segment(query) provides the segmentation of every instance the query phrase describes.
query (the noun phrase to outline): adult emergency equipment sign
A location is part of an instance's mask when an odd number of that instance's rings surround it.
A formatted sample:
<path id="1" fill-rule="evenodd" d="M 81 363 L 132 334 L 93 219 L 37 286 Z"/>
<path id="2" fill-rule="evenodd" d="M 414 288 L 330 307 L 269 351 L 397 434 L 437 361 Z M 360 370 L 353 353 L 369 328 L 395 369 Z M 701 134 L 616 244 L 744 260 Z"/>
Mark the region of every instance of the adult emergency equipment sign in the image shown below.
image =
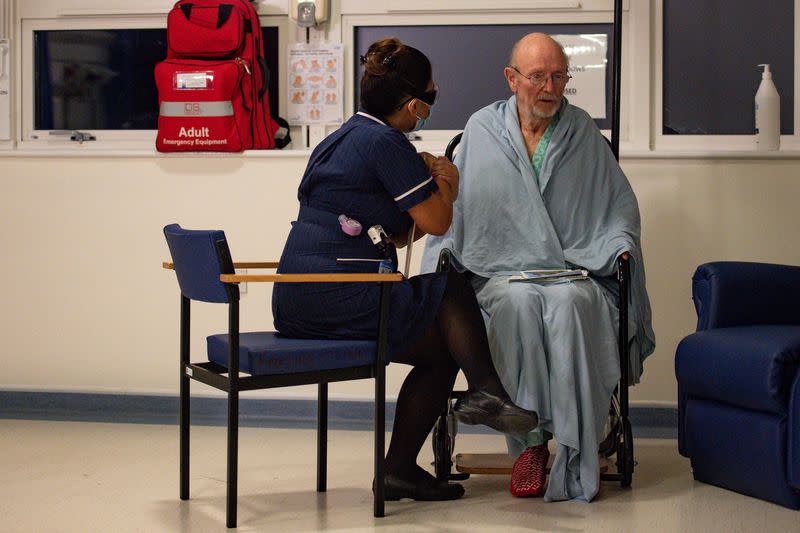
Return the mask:
<path id="1" fill-rule="evenodd" d="M 207 150 L 239 151 L 253 147 L 253 141 L 251 121 L 252 103 L 248 98 L 251 93 L 250 68 L 242 59 L 234 59 L 215 62 L 192 60 L 167 60 L 156 66 L 156 79 L 159 95 L 159 128 L 156 146 L 159 151 L 200 151 Z"/>

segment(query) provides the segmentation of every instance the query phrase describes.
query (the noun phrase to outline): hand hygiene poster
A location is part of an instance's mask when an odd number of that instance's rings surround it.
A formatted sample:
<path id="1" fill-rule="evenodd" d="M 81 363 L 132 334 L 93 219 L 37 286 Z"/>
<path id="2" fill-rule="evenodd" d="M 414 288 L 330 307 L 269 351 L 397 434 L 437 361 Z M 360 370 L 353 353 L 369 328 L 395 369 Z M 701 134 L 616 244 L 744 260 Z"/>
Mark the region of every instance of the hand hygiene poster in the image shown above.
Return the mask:
<path id="1" fill-rule="evenodd" d="M 582 35 L 553 35 L 552 37 L 563 46 L 569 58 L 570 65 L 569 72 L 572 78 L 567 85 L 564 94 L 571 103 L 582 108 L 589 113 L 592 118 L 599 119 L 606 118 L 606 76 L 608 43 L 606 34 L 584 34 Z"/>
<path id="2" fill-rule="evenodd" d="M 294 44 L 289 46 L 288 93 L 287 116 L 289 124 L 310 124 L 337 125 L 343 123 L 343 44 Z"/>

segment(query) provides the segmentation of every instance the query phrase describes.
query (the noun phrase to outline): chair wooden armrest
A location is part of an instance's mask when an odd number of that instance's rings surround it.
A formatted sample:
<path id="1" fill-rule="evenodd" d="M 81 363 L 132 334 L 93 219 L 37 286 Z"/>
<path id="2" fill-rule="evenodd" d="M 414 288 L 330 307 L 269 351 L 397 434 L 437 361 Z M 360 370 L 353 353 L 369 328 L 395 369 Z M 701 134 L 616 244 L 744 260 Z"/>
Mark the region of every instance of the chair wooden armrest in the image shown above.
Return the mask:
<path id="1" fill-rule="evenodd" d="M 310 273 L 306 274 L 222 274 L 219 279 L 224 283 L 259 282 L 278 282 L 291 283 L 314 282 L 398 282 L 404 279 L 402 273 L 388 273 L 384 274 L 372 273 L 357 273 L 323 274 Z M 278 268 L 278 262 L 234 262 L 234 268 Z M 162 262 L 162 268 L 174 270 L 174 264 L 170 262 Z"/>
<path id="2" fill-rule="evenodd" d="M 265 269 L 276 268 L 279 266 L 279 262 L 275 261 L 276 262 L 234 262 L 234 268 L 263 268 Z M 163 262 L 161 266 L 165 269 L 174 269 L 174 264 L 171 262 Z"/>
<path id="3" fill-rule="evenodd" d="M 225 283 L 256 282 L 276 282 L 291 283 L 314 282 L 398 282 L 404 279 L 402 273 L 387 273 L 383 274 L 375 273 L 348 273 L 326 274 L 306 273 L 304 274 L 268 274 L 264 275 L 250 274 L 243 275 L 233 274 L 222 274 L 219 279 Z"/>

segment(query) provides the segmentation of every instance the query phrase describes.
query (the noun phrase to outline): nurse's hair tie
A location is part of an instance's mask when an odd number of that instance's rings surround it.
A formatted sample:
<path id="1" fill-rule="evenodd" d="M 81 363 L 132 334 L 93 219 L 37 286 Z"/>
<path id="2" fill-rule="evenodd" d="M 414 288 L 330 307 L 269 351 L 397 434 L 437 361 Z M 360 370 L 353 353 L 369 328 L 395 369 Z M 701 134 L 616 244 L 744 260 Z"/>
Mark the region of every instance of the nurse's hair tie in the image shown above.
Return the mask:
<path id="1" fill-rule="evenodd" d="M 365 69 L 366 73 L 372 76 L 383 76 L 399 67 L 399 59 L 398 55 L 402 54 L 405 46 L 396 38 L 386 38 L 372 44 L 364 55 L 359 58 Z"/>
<path id="2" fill-rule="evenodd" d="M 397 61 L 394 55 L 395 54 L 389 54 L 391 55 L 387 55 L 382 61 L 381 64 L 385 66 L 389 69 L 394 69 L 396 65 Z"/>

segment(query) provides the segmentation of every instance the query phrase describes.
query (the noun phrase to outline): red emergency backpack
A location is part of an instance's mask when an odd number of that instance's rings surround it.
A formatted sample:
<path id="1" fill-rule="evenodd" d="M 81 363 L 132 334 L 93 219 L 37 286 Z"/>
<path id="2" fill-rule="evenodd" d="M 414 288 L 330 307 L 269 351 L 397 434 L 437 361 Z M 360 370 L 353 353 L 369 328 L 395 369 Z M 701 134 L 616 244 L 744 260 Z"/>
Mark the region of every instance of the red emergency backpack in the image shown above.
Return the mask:
<path id="1" fill-rule="evenodd" d="M 249 0 L 179 0 L 169 13 L 167 23 L 168 58 L 156 66 L 155 73 L 160 105 L 157 149 L 162 152 L 181 151 L 239 151 L 252 148 L 259 149 L 282 148 L 290 142 L 288 123 L 283 118 L 271 116 L 268 91 L 269 75 L 264 52 L 264 44 L 256 8 Z"/>

